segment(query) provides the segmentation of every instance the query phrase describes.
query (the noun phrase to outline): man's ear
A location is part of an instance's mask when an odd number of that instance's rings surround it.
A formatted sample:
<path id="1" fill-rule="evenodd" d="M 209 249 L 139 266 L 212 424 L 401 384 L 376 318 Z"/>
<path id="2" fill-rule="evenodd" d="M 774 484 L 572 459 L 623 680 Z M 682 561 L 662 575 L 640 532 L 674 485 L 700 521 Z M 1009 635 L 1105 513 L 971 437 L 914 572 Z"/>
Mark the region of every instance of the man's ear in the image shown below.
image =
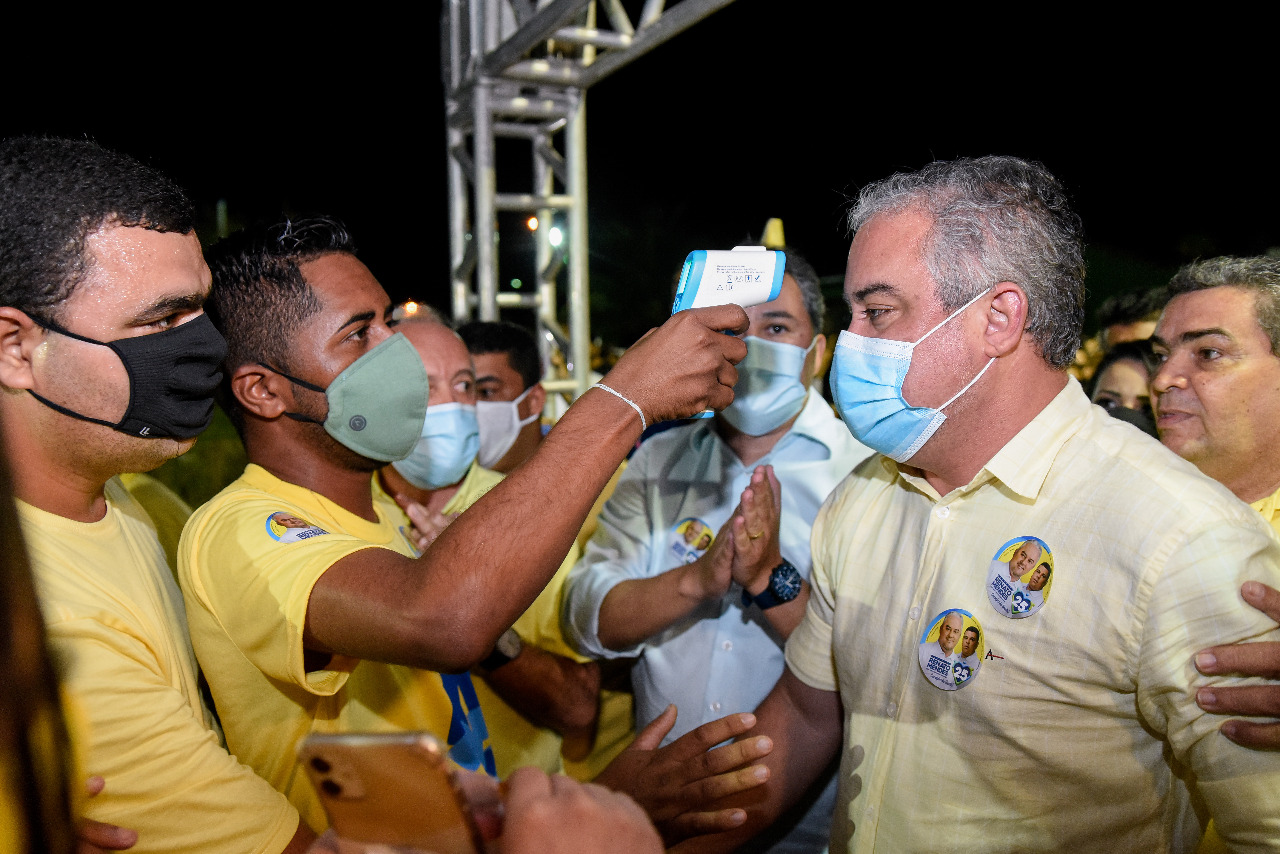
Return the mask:
<path id="1" fill-rule="evenodd" d="M 35 350 L 45 339 L 45 330 L 33 321 L 24 311 L 8 306 L 0 307 L 0 386 L 16 389 L 30 389 L 34 387 L 32 364 Z"/>
<path id="2" fill-rule="evenodd" d="M 989 309 L 986 315 L 986 327 L 984 331 L 984 353 L 989 358 L 1004 356 L 1016 349 L 1024 334 L 1027 317 L 1027 298 L 1025 292 L 1019 285 L 1009 282 L 1001 282 L 993 287 Z"/>
<path id="3" fill-rule="evenodd" d="M 277 418 L 293 406 L 292 390 L 290 382 L 275 372 L 256 364 L 245 364 L 235 369 L 230 382 L 231 390 L 240 406 L 247 412 L 268 420 Z"/>
<path id="4" fill-rule="evenodd" d="M 528 395 L 520 405 L 524 411 L 518 413 L 522 421 L 535 413 L 541 413 L 545 406 L 546 402 L 546 390 L 540 382 L 534 384 L 531 388 Z"/>
<path id="5" fill-rule="evenodd" d="M 806 385 L 812 383 L 821 373 L 826 366 L 827 338 L 824 334 L 820 333 L 815 336 L 813 349 L 809 357 L 812 360 L 811 365 L 811 369 L 807 372 L 808 378 Z"/>

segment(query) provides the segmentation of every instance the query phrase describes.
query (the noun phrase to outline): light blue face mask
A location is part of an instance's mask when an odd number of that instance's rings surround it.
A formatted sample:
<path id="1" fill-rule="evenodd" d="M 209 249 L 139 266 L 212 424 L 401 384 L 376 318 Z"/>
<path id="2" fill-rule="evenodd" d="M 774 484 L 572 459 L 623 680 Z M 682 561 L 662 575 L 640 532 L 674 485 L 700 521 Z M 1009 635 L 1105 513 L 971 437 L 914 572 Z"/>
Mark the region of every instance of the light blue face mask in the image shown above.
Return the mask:
<path id="1" fill-rule="evenodd" d="M 479 447 L 479 430 L 475 406 L 456 403 L 427 406 L 425 421 L 419 439 L 407 458 L 392 464 L 396 471 L 410 483 L 421 489 L 437 489 L 455 484 L 462 480 L 471 464 L 475 460 Z"/>
<path id="2" fill-rule="evenodd" d="M 749 336 L 744 339 L 748 346 L 747 357 L 737 365 L 738 380 L 734 387 L 734 400 L 721 414 L 729 424 L 747 435 L 760 436 L 773 431 L 798 414 L 803 407 L 807 396 L 807 388 L 800 378 L 808 354 L 816 344 L 816 336 L 807 349 L 795 345 Z"/>
<path id="3" fill-rule="evenodd" d="M 989 292 L 984 290 L 914 342 L 865 337 L 848 331 L 841 332 L 836 344 L 832 373 L 832 392 L 841 417 L 857 439 L 867 446 L 901 463 L 911 459 L 946 420 L 943 410 L 972 387 L 991 365 L 993 357 L 966 386 L 938 408 L 910 406 L 902 396 L 902 385 L 909 369 L 914 348 Z"/>

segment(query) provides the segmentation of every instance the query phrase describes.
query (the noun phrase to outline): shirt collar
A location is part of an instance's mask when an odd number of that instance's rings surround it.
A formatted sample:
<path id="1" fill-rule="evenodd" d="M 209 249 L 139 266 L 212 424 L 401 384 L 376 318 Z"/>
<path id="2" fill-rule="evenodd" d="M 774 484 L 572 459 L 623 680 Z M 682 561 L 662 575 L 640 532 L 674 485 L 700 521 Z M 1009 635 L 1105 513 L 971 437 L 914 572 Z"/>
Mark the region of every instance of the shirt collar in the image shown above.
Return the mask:
<path id="1" fill-rule="evenodd" d="M 768 457 L 783 448 L 785 444 L 795 441 L 798 436 L 818 443 L 831 454 L 836 435 L 833 430 L 848 434 L 848 429 L 836 416 L 823 397 L 810 387 L 807 392 L 804 406 L 789 430 L 780 437 L 765 457 L 752 466 L 768 464 Z M 714 418 L 702 419 L 701 429 L 691 436 L 691 442 L 698 446 L 707 441 L 719 443 L 731 457 L 732 452 L 714 428 Z"/>
<path id="2" fill-rule="evenodd" d="M 1091 414 L 1092 405 L 1075 377 L 1069 377 L 1066 385 L 1035 417 L 1016 434 L 986 463 L 969 484 L 956 491 L 956 496 L 968 493 L 992 479 L 999 481 L 1021 497 L 1033 501 L 1040 491 L 1058 453 L 1067 440 L 1078 431 L 1078 422 Z M 881 462 L 889 472 L 896 474 L 930 495 L 935 494 L 925 480 L 902 471 L 899 465 L 887 457 L 881 456 Z"/>

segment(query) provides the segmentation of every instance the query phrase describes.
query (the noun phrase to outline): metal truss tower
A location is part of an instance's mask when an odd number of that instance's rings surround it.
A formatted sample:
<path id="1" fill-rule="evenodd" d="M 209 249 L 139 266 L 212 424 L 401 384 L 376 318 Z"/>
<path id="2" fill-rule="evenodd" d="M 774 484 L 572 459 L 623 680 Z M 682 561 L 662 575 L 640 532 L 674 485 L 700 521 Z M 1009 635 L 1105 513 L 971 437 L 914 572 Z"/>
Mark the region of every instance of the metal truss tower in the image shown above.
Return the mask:
<path id="1" fill-rule="evenodd" d="M 585 89 L 733 0 L 645 0 L 635 19 L 622 0 L 445 0 L 442 14 L 443 70 L 447 116 L 453 317 L 457 320 L 495 320 L 502 308 L 532 309 L 537 317 L 540 345 L 546 358 L 552 339 L 564 353 L 571 378 L 547 380 L 548 392 L 583 393 L 589 385 L 590 358 Z M 497 258 L 499 212 L 526 212 L 539 220 L 535 238 L 536 287 L 525 292 L 499 291 Z M 528 143 L 531 166 L 523 176 L 528 192 L 497 192 L 495 140 L 503 137 Z M 553 219 L 558 213 L 568 225 L 561 233 L 568 250 L 553 245 Z M 560 316 L 559 282 L 566 282 L 567 319 Z"/>

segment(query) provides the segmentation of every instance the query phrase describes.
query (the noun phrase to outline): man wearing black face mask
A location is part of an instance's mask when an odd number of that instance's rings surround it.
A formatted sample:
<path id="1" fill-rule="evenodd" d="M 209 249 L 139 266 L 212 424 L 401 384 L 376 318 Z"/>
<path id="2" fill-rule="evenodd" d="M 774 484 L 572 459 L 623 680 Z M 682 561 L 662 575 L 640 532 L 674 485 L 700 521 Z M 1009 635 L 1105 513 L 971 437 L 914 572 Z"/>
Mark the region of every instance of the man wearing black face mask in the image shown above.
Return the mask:
<path id="1" fill-rule="evenodd" d="M 157 172 L 87 141 L 17 138 L 0 144 L 0 375 L 4 441 L 14 474 L 15 492 L 53 648 L 64 669 L 66 688 L 86 717 L 83 750 L 87 772 L 106 777 L 106 791 L 86 805 L 88 816 L 137 830 L 139 851 L 302 851 L 313 836 L 287 801 L 225 751 L 218 725 L 202 700 L 179 595 L 151 521 L 115 478 L 119 473 L 149 470 L 186 450 L 209 421 L 225 345 L 201 310 L 210 280 L 193 228 L 193 208 L 179 189 Z M 213 814 L 235 817 L 233 821 L 210 821 Z"/>
<path id="2" fill-rule="evenodd" d="M 676 318 L 641 342 L 605 379 L 610 390 L 593 390 L 574 406 L 534 457 L 475 503 L 419 553 L 404 515 L 373 478 L 377 468 L 406 458 L 437 419 L 428 418 L 428 376 L 411 343 L 392 329 L 390 301 L 337 221 L 317 217 L 248 230 L 211 249 L 211 312 L 228 341 L 227 373 L 233 417 L 245 440 L 250 463 L 242 477 L 195 513 L 184 532 L 178 563 L 192 637 L 234 751 L 287 796 L 316 830 L 326 822 L 314 793 L 295 771 L 294 744 L 310 730 L 428 728 L 447 738 L 455 762 L 493 773 L 486 726 L 467 668 L 483 659 L 554 574 L 598 491 L 649 419 L 689 413 L 710 395 L 726 403 L 727 355 L 741 356 L 742 344 L 714 330 L 742 322 L 740 309 Z M 703 751 L 748 724 L 736 719 L 713 724 L 675 751 L 653 751 L 660 734 L 619 759 L 614 779 L 636 793 L 666 762 Z M 657 821 L 684 813 L 698 796 L 668 785 L 658 799 L 640 799 Z M 280 531 L 271 522 L 280 512 L 309 524 L 305 535 Z M 733 767 L 758 755 L 752 747 L 716 754 Z M 757 782 L 744 770 L 722 781 L 734 788 Z M 743 818 L 732 811 L 718 815 L 722 824 Z M 689 767 L 690 781 L 708 772 Z"/>

